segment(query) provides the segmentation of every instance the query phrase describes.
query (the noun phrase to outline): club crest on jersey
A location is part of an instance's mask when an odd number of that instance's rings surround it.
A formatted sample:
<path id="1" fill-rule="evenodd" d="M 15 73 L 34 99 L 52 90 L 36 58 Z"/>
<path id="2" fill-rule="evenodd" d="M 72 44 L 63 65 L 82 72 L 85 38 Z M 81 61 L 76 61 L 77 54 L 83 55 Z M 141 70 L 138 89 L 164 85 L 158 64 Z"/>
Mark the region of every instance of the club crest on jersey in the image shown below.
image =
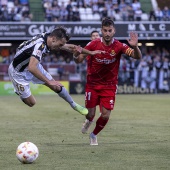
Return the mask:
<path id="1" fill-rule="evenodd" d="M 111 56 L 115 56 L 116 54 L 114 50 L 111 50 L 110 55 Z"/>

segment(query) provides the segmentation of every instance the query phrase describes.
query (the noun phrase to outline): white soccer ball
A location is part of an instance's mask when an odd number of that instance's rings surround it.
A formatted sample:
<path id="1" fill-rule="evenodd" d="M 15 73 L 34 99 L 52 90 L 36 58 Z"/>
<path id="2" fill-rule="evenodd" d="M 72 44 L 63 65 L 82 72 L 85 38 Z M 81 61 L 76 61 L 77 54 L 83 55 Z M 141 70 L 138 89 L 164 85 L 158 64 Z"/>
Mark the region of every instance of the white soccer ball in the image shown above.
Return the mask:
<path id="1" fill-rule="evenodd" d="M 39 155 L 39 151 L 36 145 L 30 142 L 25 142 L 21 143 L 18 147 L 16 151 L 16 155 L 19 161 L 25 164 L 28 164 L 32 163 L 37 159 Z"/>

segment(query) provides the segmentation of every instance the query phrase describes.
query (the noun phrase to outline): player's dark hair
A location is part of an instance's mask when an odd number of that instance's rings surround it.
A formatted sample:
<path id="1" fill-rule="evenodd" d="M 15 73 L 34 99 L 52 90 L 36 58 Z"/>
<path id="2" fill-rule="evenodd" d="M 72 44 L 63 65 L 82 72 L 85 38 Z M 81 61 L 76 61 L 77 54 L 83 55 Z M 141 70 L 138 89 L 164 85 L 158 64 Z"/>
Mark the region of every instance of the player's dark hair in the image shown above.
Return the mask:
<path id="1" fill-rule="evenodd" d="M 98 33 L 98 34 L 100 33 L 96 30 L 93 30 L 90 35 L 92 36 L 93 33 Z"/>
<path id="2" fill-rule="evenodd" d="M 50 33 L 50 36 L 54 36 L 58 39 L 60 39 L 65 38 L 67 42 L 68 40 L 69 42 L 70 36 L 67 31 L 66 28 L 65 28 L 61 26 L 56 28 Z"/>
<path id="3" fill-rule="evenodd" d="M 114 21 L 111 19 L 107 17 L 103 19 L 102 22 L 102 27 L 105 26 L 114 26 Z"/>

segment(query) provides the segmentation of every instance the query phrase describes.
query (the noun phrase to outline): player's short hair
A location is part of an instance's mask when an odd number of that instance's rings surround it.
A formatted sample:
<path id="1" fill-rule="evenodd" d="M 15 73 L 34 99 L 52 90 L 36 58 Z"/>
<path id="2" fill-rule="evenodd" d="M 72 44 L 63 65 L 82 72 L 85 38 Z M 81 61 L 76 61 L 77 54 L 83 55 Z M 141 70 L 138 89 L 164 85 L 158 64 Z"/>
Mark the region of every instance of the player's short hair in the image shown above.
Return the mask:
<path id="1" fill-rule="evenodd" d="M 105 26 L 113 26 L 114 28 L 114 21 L 111 19 L 107 17 L 103 19 L 102 22 L 102 27 Z"/>
<path id="2" fill-rule="evenodd" d="M 98 34 L 100 33 L 96 30 L 93 30 L 90 35 L 92 36 L 93 33 L 98 33 Z"/>
<path id="3" fill-rule="evenodd" d="M 67 42 L 68 40 L 69 42 L 70 36 L 68 33 L 66 28 L 61 26 L 56 28 L 50 33 L 50 36 L 54 36 L 58 39 L 60 39 L 65 38 Z"/>

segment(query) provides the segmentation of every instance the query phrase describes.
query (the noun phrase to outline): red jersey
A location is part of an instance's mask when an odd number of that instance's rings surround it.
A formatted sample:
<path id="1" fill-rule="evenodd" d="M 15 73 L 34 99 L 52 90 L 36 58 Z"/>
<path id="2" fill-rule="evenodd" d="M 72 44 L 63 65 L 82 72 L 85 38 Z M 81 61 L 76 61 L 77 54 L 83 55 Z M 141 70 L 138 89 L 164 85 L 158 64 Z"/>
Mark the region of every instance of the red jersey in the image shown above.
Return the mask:
<path id="1" fill-rule="evenodd" d="M 106 89 L 115 89 L 116 86 L 118 82 L 118 75 L 120 60 L 122 54 L 126 54 L 130 56 L 134 50 L 127 45 L 118 41 L 119 40 L 113 39 L 111 45 L 107 46 L 102 42 L 102 38 L 100 38 L 92 41 L 86 45 L 85 49 L 92 51 L 97 50 L 101 50 L 107 52 L 104 54 L 98 54 L 94 56 L 87 56 L 87 82 L 86 87 L 91 87 L 97 89 L 105 88 Z"/>

